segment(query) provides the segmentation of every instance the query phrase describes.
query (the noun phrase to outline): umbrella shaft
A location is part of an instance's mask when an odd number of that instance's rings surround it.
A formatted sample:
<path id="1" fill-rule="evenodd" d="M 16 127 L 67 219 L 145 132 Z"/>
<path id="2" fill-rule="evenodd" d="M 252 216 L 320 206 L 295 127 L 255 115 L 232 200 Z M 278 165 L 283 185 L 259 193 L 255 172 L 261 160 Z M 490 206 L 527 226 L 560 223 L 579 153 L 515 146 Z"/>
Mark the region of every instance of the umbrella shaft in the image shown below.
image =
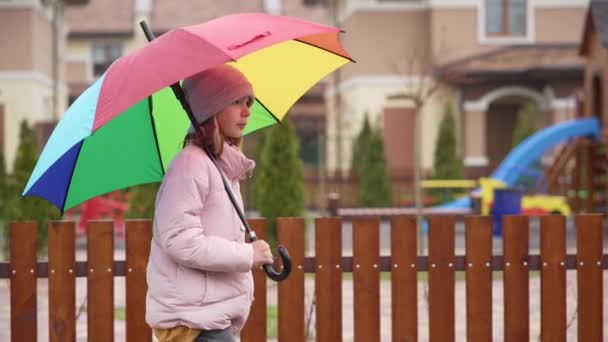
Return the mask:
<path id="1" fill-rule="evenodd" d="M 220 173 L 224 187 L 245 229 L 251 241 L 257 241 L 257 236 L 254 231 L 251 230 L 244 215 L 240 209 L 236 200 L 223 175 L 212 154 L 206 151 L 209 157 Z M 170 86 L 187 114 L 191 122 L 193 127 L 197 127 L 197 123 L 190 107 L 186 99 L 185 98 L 183 90 L 178 81 Z M 145 21 L 141 21 L 140 24 L 148 41 L 150 42 L 154 40 L 155 36 L 148 25 Z"/>

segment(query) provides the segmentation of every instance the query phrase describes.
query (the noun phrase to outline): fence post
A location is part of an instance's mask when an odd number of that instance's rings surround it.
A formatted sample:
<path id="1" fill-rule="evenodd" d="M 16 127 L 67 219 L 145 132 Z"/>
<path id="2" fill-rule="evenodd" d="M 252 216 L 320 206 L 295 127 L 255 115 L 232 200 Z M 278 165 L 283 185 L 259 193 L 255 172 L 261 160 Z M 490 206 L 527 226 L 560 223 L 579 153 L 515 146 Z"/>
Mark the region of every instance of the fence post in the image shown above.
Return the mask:
<path id="1" fill-rule="evenodd" d="M 329 216 L 334 217 L 335 217 L 339 216 L 338 212 L 340 205 L 340 194 L 336 192 L 332 192 L 328 194 L 327 199 L 327 209 Z"/>
<path id="2" fill-rule="evenodd" d="M 263 342 L 267 341 L 267 307 L 266 278 L 264 271 L 260 268 L 252 270 L 254 281 L 254 296 L 255 300 L 251 308 L 248 320 L 241 333 L 241 340 L 244 342 Z M 256 233 L 259 239 L 264 240 L 266 239 L 266 219 L 249 219 L 248 221 L 251 227 Z"/>
<path id="3" fill-rule="evenodd" d="M 76 341 L 75 292 L 75 226 L 74 222 L 61 221 L 54 221 L 49 224 L 48 234 L 49 248 L 48 254 L 49 276 L 49 336 L 51 342 Z"/>
<path id="4" fill-rule="evenodd" d="M 505 342 L 529 341 L 529 278 L 528 259 L 529 237 L 528 216 L 504 216 L 503 239 L 504 262 L 503 267 L 504 317 L 504 330 Z"/>
<path id="5" fill-rule="evenodd" d="M 288 249 L 292 262 L 292 271 L 288 278 L 278 284 L 278 312 L 279 316 L 278 325 L 279 341 L 304 341 L 305 337 L 304 314 L 305 310 L 304 295 L 305 297 L 304 280 L 304 254 L 305 232 L 305 223 L 303 218 L 277 218 L 277 225 L 278 241 Z"/>
<path id="6" fill-rule="evenodd" d="M 578 341 L 603 341 L 603 282 L 602 253 L 603 249 L 602 214 L 587 214 L 575 216 L 577 239 L 577 271 L 578 305 Z"/>
<path id="7" fill-rule="evenodd" d="M 127 341 L 148 341 L 152 340 L 152 331 L 145 321 L 145 298 L 147 290 L 146 275 L 146 271 L 152 236 L 152 220 L 126 220 L 126 327 Z"/>
<path id="8" fill-rule="evenodd" d="M 454 233 L 455 217 L 450 215 L 438 215 L 429 217 L 429 255 L 428 260 L 429 266 L 428 270 L 429 290 L 429 342 L 455 341 L 455 284 L 454 265 L 455 261 L 454 250 Z"/>
<path id="9" fill-rule="evenodd" d="M 357 219 L 353 221 L 353 269 L 354 307 L 354 341 L 380 341 L 380 279 L 379 226 L 380 222 L 378 217 Z"/>
<path id="10" fill-rule="evenodd" d="M 417 326 L 418 322 L 418 303 L 417 299 L 418 293 L 417 289 L 418 285 L 417 278 L 417 233 L 416 218 L 413 216 L 395 216 L 391 218 L 391 278 L 392 334 L 392 341 L 396 342 L 407 341 L 418 341 L 418 335 Z"/>
<path id="11" fill-rule="evenodd" d="M 466 273 L 466 291 L 467 313 L 466 323 L 467 329 L 467 341 L 492 341 L 492 335 L 492 221 L 490 216 L 470 216 L 465 219 L 466 227 L 465 226 L 466 249 L 465 265 Z"/>
<path id="12" fill-rule="evenodd" d="M 37 226 L 36 222 L 29 221 L 27 222 L 10 222 L 10 268 L 11 272 L 10 285 L 10 305 L 11 341 L 15 342 L 30 341 L 37 341 L 37 272 L 36 268 L 37 258 L 36 252 Z"/>
<path id="13" fill-rule="evenodd" d="M 550 215 L 541 217 L 541 292 L 541 341 L 566 341 L 566 280 L 565 276 L 566 262 L 565 217 L 560 215 Z"/>
<path id="14" fill-rule="evenodd" d="M 316 329 L 316 337 L 317 341 L 342 341 L 342 231 L 341 220 L 338 218 L 317 218 L 315 222 L 315 262 L 314 266 L 315 274 Z"/>
<path id="15" fill-rule="evenodd" d="M 88 269 L 87 280 L 87 321 L 88 341 L 114 341 L 114 272 L 113 268 L 114 260 L 114 230 L 113 221 L 89 221 L 87 231 L 87 265 Z"/>

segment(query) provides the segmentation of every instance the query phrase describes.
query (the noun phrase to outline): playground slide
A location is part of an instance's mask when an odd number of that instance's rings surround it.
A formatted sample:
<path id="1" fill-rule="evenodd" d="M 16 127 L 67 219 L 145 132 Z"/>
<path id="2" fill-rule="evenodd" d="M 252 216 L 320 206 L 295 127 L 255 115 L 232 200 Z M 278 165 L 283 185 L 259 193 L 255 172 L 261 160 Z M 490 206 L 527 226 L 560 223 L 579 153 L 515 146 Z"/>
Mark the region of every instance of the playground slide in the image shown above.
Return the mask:
<path id="1" fill-rule="evenodd" d="M 500 180 L 509 186 L 513 186 L 519 177 L 531 164 L 537 160 L 548 150 L 563 142 L 574 138 L 586 136 L 594 138 L 598 138 L 600 133 L 600 128 L 599 121 L 595 118 L 585 118 L 560 123 L 541 130 L 524 140 L 509 153 L 490 177 L 494 179 Z M 471 198 L 467 196 L 448 203 L 437 206 L 438 209 L 454 209 L 469 208 L 471 205 Z"/>

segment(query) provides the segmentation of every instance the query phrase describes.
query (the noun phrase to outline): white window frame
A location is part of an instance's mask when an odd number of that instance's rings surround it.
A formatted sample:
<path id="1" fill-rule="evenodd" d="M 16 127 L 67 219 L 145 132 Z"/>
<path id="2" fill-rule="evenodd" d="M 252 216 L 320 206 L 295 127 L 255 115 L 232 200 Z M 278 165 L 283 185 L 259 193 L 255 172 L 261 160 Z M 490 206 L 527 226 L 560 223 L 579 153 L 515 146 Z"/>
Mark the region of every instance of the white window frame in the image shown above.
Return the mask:
<path id="1" fill-rule="evenodd" d="M 488 35 L 486 31 L 486 0 L 479 0 L 480 2 L 477 12 L 478 34 L 478 41 L 480 45 L 500 45 L 523 44 L 530 44 L 534 43 L 535 37 L 534 0 L 526 0 L 526 33 L 522 36 L 502 36 Z"/>

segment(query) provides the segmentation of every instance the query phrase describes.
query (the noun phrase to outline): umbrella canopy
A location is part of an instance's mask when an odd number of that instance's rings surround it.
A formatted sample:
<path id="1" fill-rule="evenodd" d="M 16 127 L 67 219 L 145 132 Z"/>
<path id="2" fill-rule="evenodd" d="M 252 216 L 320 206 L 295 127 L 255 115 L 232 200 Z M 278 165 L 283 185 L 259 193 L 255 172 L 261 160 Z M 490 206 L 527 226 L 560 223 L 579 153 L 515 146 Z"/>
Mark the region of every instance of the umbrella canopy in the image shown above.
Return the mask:
<path id="1" fill-rule="evenodd" d="M 22 195 L 43 197 L 63 211 L 101 194 L 135 185 L 160 181 L 171 160 L 180 149 L 182 140 L 190 124 L 189 119 L 168 86 L 206 69 L 225 63 L 230 63 L 246 75 L 253 86 L 256 98 L 245 134 L 279 122 L 297 99 L 322 78 L 352 60 L 339 42 L 339 29 L 288 17 L 256 13 L 225 16 L 206 23 L 171 30 L 146 46 L 120 58 L 68 108 L 47 142 Z"/>

